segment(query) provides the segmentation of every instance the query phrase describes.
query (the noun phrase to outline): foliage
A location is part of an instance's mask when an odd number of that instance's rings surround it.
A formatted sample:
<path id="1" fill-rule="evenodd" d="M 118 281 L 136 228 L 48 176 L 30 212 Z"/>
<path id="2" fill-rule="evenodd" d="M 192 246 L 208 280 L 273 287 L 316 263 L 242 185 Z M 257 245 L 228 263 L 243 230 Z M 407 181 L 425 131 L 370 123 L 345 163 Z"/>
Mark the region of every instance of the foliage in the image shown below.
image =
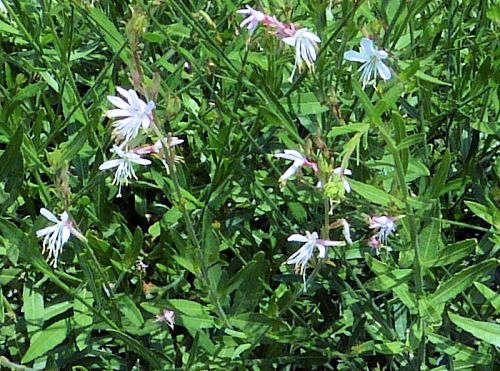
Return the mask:
<path id="1" fill-rule="evenodd" d="M 498 262 L 500 234 L 499 88 L 500 76 L 499 7 L 491 1 L 452 0 L 444 2 L 380 0 L 300 1 L 265 0 L 248 4 L 315 31 L 322 39 L 314 73 L 303 70 L 289 83 L 295 53 L 261 29 L 251 37 L 238 26 L 243 18 L 235 12 L 247 3 L 233 0 L 189 1 L 99 1 L 3 0 L 7 13 L 0 12 L 0 206 L 0 365 L 7 367 L 107 369 L 243 369 L 302 368 L 359 369 L 493 369 L 498 366 L 499 326 Z M 135 87 L 139 75 L 150 97 L 156 96 L 156 117 L 162 129 L 185 140 L 180 153 L 185 159 L 170 176 L 158 159 L 117 197 L 109 175 L 97 169 L 107 158 L 111 141 L 110 121 L 103 116 L 116 86 Z M 352 193 L 343 195 L 328 217 L 329 204 L 314 186 L 312 171 L 304 170 L 282 188 L 278 180 L 287 165 L 271 155 L 287 148 L 299 149 L 330 166 L 350 167 Z M 301 279 L 285 262 L 298 246 L 286 241 L 289 234 L 318 231 L 332 239 L 343 240 L 341 230 L 327 227 L 341 217 L 350 220 L 353 246 L 330 248 L 327 258 L 314 264 L 305 292 Z M 57 269 L 48 266 L 34 232 L 48 225 L 38 212 L 42 208 L 70 212 L 87 241 L 73 238 L 65 246 Z M 357 47 L 362 36 L 368 36 L 389 53 L 388 63 L 396 76 L 362 90 L 356 65 L 343 60 L 343 52 Z M 404 215 L 386 247 L 375 250 L 369 247 L 368 215 Z M 165 307 L 176 311 L 174 330 L 154 319 Z M 134 266 L 140 257 L 148 266 L 144 274 Z"/>

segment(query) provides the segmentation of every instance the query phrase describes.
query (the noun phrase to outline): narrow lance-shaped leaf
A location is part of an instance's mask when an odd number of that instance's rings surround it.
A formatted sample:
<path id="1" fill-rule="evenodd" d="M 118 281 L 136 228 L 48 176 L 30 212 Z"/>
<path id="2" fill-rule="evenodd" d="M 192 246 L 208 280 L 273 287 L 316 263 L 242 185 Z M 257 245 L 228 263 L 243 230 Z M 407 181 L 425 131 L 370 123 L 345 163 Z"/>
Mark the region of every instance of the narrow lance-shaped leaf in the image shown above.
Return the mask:
<path id="1" fill-rule="evenodd" d="M 451 321 L 456 325 L 470 333 L 479 339 L 487 342 L 496 346 L 500 346 L 500 325 L 492 322 L 477 321 L 448 312 L 448 315 Z"/>
<path id="2" fill-rule="evenodd" d="M 428 297 L 430 305 L 434 306 L 435 305 L 443 304 L 454 297 L 468 287 L 484 273 L 498 265 L 498 261 L 495 259 L 490 259 L 463 270 L 455 274 L 451 278 L 439 285 L 435 292 Z"/>

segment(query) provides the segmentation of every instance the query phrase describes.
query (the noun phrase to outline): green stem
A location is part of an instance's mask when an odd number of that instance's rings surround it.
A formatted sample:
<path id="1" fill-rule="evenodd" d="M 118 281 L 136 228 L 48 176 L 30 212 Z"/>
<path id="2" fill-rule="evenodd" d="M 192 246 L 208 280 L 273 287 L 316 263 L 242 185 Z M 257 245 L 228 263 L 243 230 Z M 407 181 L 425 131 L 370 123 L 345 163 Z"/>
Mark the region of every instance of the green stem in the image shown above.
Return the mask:
<path id="1" fill-rule="evenodd" d="M 169 144 L 165 139 L 165 135 L 161 132 L 155 120 L 152 125 L 154 131 L 159 137 L 167 156 L 168 168 L 174 187 L 176 193 L 178 206 L 181 210 L 185 221 L 189 237 L 191 241 L 196 248 L 196 252 L 200 265 L 202 280 L 207 284 L 210 300 L 217 309 L 219 316 L 223 321 L 227 327 L 232 327 L 229 322 L 227 316 L 224 311 L 219 299 L 215 293 L 208 275 L 208 269 L 206 265 L 202 247 L 200 242 L 195 232 L 192 221 L 186 208 L 182 202 L 183 199 L 181 189 L 176 171 L 175 162 L 175 154 L 171 149 Z"/>
<path id="2" fill-rule="evenodd" d="M 419 295 L 423 295 L 423 281 L 422 268 L 420 262 L 420 254 L 417 235 L 417 224 L 415 219 L 415 215 L 411 206 L 408 201 L 409 191 L 404 176 L 404 169 L 401 158 L 398 151 L 394 145 L 393 141 L 390 136 L 382 125 L 378 125 L 379 131 L 386 142 L 393 157 L 395 165 L 398 184 L 403 196 L 403 200 L 404 204 L 410 231 L 410 236 L 415 255 L 414 264 L 415 278 L 414 278 L 416 290 Z"/>

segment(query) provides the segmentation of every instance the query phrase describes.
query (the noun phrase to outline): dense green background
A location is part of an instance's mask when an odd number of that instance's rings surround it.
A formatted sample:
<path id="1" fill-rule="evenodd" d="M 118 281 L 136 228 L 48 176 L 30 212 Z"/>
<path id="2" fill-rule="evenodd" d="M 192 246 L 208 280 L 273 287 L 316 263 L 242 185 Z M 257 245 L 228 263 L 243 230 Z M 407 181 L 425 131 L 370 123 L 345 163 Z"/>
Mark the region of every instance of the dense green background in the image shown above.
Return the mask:
<path id="1" fill-rule="evenodd" d="M 3 368 L 17 363 L 36 368 L 87 369 L 243 369 L 302 368 L 353 369 L 494 369 L 500 343 L 498 271 L 500 217 L 499 160 L 500 7 L 489 0 L 263 1 L 249 4 L 316 32 L 322 40 L 315 74 L 304 72 L 288 83 L 295 52 L 259 28 L 250 40 L 236 11 L 246 3 L 233 0 L 138 1 L 108 0 L 95 1 L 3 0 L 8 13 L 0 13 L 0 361 Z M 180 199 L 159 160 L 140 174 L 140 180 L 125 188 L 123 199 L 116 199 L 110 173 L 98 171 L 111 145 L 106 95 L 115 94 L 115 86 L 129 87 L 139 62 L 149 92 L 158 91 L 156 116 L 166 130 L 186 140 L 180 151 L 186 161 L 175 171 L 182 189 Z M 305 293 L 300 279 L 283 261 L 300 246 L 286 241 L 287 235 L 322 229 L 325 203 L 309 171 L 280 189 L 278 179 L 288 164 L 271 154 L 294 147 L 338 166 L 344 157 L 353 171 L 353 192 L 337 205 L 331 219 L 348 218 L 355 245 L 335 250 L 315 269 Z M 68 208 L 89 244 L 71 238 L 55 271 L 46 264 L 34 232 L 48 224 L 38 211 L 42 206 L 59 213 Z M 388 63 L 396 75 L 390 81 L 360 90 L 358 64 L 343 61 L 344 50 L 357 49 L 362 36 L 368 36 L 389 53 Z M 407 215 L 398 224 L 398 233 L 378 255 L 368 247 L 367 214 Z M 177 323 L 173 331 L 153 319 L 164 308 L 175 309 Z M 149 266 L 144 276 L 132 268 L 139 254 Z M 330 239 L 342 239 L 340 230 L 331 230 Z M 62 191 L 64 182 L 70 183 L 71 195 Z M 106 295 L 104 286 L 114 284 L 114 291 Z M 190 234 L 187 216 L 193 222 L 194 236 Z"/>

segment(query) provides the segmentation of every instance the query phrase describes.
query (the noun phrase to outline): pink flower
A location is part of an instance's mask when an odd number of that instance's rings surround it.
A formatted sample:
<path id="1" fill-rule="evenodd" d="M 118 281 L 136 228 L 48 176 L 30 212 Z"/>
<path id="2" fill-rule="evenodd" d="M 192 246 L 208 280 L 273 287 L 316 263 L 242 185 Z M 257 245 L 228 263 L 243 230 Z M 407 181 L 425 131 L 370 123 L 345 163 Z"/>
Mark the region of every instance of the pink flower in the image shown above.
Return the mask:
<path id="1" fill-rule="evenodd" d="M 370 237 L 368 244 L 371 248 L 378 249 L 381 245 L 380 241 L 378 239 L 378 235 L 376 234 Z"/>
<path id="2" fill-rule="evenodd" d="M 395 222 L 398 218 L 394 218 L 389 216 L 382 215 L 384 216 L 372 216 L 370 219 L 370 223 L 369 228 L 378 230 L 378 238 L 380 242 L 385 244 L 388 238 L 392 233 L 396 231 L 396 227 Z"/>
<path id="3" fill-rule="evenodd" d="M 259 24 L 261 22 L 265 19 L 266 15 L 262 12 L 258 11 L 247 5 L 246 4 L 246 9 L 241 9 L 236 12 L 238 13 L 247 15 L 247 19 L 246 17 L 240 24 L 240 28 L 246 27 L 251 35 L 253 33 Z"/>
<path id="4" fill-rule="evenodd" d="M 159 322 L 165 322 L 172 330 L 174 329 L 175 313 L 174 311 L 168 309 L 164 309 L 162 314 L 156 316 L 156 321 Z"/>

